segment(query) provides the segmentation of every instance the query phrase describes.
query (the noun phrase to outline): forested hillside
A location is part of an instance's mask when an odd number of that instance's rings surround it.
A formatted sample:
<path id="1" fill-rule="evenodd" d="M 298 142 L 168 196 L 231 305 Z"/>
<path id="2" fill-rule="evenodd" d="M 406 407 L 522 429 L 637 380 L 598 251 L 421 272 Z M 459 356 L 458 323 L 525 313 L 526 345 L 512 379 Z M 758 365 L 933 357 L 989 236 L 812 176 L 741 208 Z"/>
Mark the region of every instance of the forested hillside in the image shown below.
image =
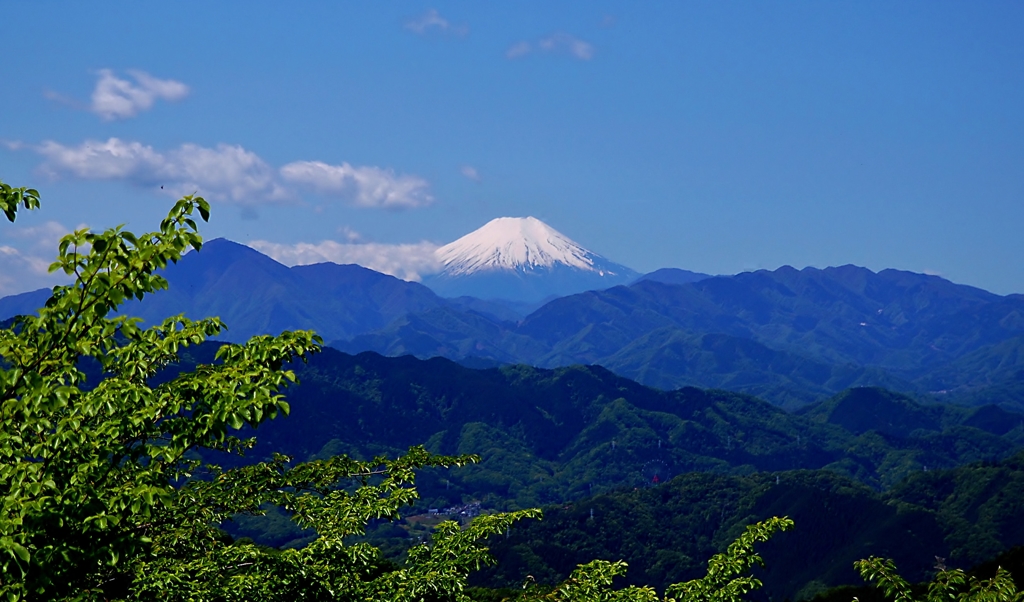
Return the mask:
<path id="1" fill-rule="evenodd" d="M 482 463 L 450 471 L 426 471 L 417 482 L 423 497 L 409 512 L 416 519 L 372 527 L 368 539 L 399 558 L 409 546 L 430 534 L 428 509 L 473 508 L 472 513 L 546 505 L 544 520 L 517 528 L 493 542 L 500 563 L 479 578 L 480 585 L 519 585 L 527 574 L 554 584 L 586 558 L 625 559 L 630 565 L 628 582 L 662 585 L 691 577 L 745 525 L 767 516 L 788 515 L 797 520 L 797 529 L 766 547 L 765 594 L 775 599 L 811 596 L 834 585 L 861 583 L 851 563 L 872 553 L 895 558 L 911 578 L 923 578 L 937 554 L 966 567 L 1024 541 L 1024 534 L 1011 525 L 1020 517 L 1024 472 L 1019 455 L 1001 465 L 992 461 L 1012 455 L 1024 439 L 1023 416 L 992 406 L 977 408 L 921 403 L 901 394 L 875 388 L 853 389 L 792 414 L 754 397 L 722 391 L 687 388 L 667 392 L 643 386 L 596 366 L 580 366 L 551 370 L 520 366 L 473 370 L 444 359 L 389 358 L 368 352 L 354 356 L 329 349 L 296 368 L 301 384 L 289 388 L 290 417 L 262 424 L 252 457 L 279 450 L 304 459 L 345 452 L 357 457 L 396 452 L 420 441 L 438 453 L 479 453 Z M 259 518 L 239 518 L 228 530 L 272 545 L 301 545 L 310 534 L 299 531 L 280 514 Z M 213 344 L 191 356 L 212 355 Z"/>
<path id="2" fill-rule="evenodd" d="M 766 584 L 757 597 L 771 599 L 807 599 L 829 587 L 864 583 L 852 567 L 854 561 L 874 554 L 894 559 L 906 578 L 926 580 L 940 556 L 951 566 L 966 568 L 989 559 L 1012 546 L 1024 544 L 1024 455 L 1019 454 L 1001 463 L 976 464 L 949 470 L 914 473 L 887 492 L 879 492 L 828 471 L 788 471 L 737 476 L 687 473 L 661 485 L 611 493 L 545 509 L 544 520 L 528 522 L 494 541 L 492 549 L 500 563 L 476 577 L 478 584 L 517 587 L 528 575 L 545 582 L 556 583 L 585 558 L 625 559 L 630 566 L 626 582 L 664 585 L 698 575 L 704 558 L 724 547 L 745 525 L 768 516 L 785 515 L 794 519 L 797 528 L 775 537 L 762 548 L 767 567 L 757 574 Z"/>
<path id="3" fill-rule="evenodd" d="M 781 470 L 826 468 L 877 488 L 890 486 L 908 474 L 928 468 L 949 468 L 973 461 L 1006 457 L 1024 440 L 1023 417 L 998 410 L 923 406 L 908 398 L 877 389 L 855 390 L 797 416 L 751 396 L 722 391 L 685 388 L 669 392 L 646 387 L 593 365 L 550 370 L 521 366 L 473 370 L 444 359 L 387 358 L 369 352 L 354 356 L 329 349 L 296 368 L 300 383 L 287 391 L 292 413 L 287 420 L 270 421 L 259 429 L 256 456 L 278 450 L 301 459 L 344 451 L 364 458 L 379 452 L 398 452 L 421 442 L 437 453 L 478 453 L 483 462 L 445 476 L 442 482 L 427 474 L 420 482 L 426 505 L 443 506 L 468 498 L 484 500 L 494 508 L 526 507 L 575 499 L 590 493 L 647 484 L 653 466 L 660 467 L 659 479 L 696 470 L 734 474 Z M 839 413 L 822 414 L 835 405 L 841 406 L 853 394 L 888 423 L 890 414 L 903 420 L 896 429 L 847 424 Z M 994 410 L 1001 418 L 985 419 Z"/>

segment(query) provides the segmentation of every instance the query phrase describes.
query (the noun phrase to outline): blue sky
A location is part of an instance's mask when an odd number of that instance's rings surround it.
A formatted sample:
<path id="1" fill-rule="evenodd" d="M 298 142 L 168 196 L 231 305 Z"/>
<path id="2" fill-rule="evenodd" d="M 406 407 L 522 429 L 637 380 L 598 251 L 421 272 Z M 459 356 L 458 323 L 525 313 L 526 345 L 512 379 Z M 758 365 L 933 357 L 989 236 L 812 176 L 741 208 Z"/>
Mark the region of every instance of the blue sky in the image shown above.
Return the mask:
<path id="1" fill-rule="evenodd" d="M 288 262 L 328 259 L 356 262 L 410 278 L 431 271 L 430 250 L 499 217 L 534 215 L 597 253 L 642 272 L 669 266 L 714 273 L 853 263 L 877 270 L 892 267 L 936 274 L 1001 293 L 1024 292 L 1024 4 L 1007 2 L 782 2 L 560 3 L 527 3 L 147 3 L 0 3 L 7 30 L 19 36 L 0 51 L 0 180 L 41 190 L 44 208 L 0 228 L 0 295 L 37 288 L 60 233 L 83 224 L 97 229 L 125 222 L 135 232 L 152 229 L 179 193 L 199 191 L 215 205 L 204 234 L 251 244 Z"/>

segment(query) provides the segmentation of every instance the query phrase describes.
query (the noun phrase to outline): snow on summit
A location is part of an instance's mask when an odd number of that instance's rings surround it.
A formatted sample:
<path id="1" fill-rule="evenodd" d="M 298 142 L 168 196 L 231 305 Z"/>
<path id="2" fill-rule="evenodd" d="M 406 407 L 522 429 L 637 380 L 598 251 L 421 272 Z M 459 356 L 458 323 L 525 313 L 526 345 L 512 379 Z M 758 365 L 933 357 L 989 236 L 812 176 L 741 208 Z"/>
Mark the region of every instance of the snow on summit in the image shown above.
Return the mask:
<path id="1" fill-rule="evenodd" d="M 492 220 L 480 228 L 436 250 L 435 257 L 442 267 L 441 272 L 424 278 L 423 283 L 443 297 L 471 296 L 481 299 L 494 299 L 518 302 L 535 303 L 554 297 L 629 283 L 638 276 L 636 272 L 588 250 L 538 219 L 531 217 L 503 217 Z"/>
<path id="2" fill-rule="evenodd" d="M 554 268 L 558 264 L 577 269 L 605 275 L 604 265 L 605 260 L 534 217 L 500 217 L 492 220 L 480 228 L 436 250 L 436 256 L 444 266 L 443 272 L 449 276 L 460 276 L 489 271 L 532 271 L 545 268 Z"/>

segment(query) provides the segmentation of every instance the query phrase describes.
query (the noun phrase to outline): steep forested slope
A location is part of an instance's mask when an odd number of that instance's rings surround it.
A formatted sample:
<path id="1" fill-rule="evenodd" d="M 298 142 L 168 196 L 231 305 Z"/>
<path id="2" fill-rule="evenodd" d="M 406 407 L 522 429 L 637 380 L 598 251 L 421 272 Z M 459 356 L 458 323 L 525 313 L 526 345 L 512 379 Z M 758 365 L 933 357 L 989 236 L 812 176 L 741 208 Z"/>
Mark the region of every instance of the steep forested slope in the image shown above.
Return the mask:
<path id="1" fill-rule="evenodd" d="M 370 352 L 353 356 L 329 349 L 296 370 L 301 383 L 288 391 L 292 416 L 265 424 L 257 434 L 259 442 L 253 455 L 281 451 L 303 459 L 332 450 L 367 456 L 384 451 L 393 453 L 422 442 L 438 453 L 480 453 L 482 463 L 443 476 L 427 475 L 421 482 L 426 504 L 443 505 L 467 498 L 485 500 L 493 507 L 523 507 L 574 499 L 593 492 L 649 483 L 653 466 L 659 467 L 661 480 L 690 470 L 737 474 L 761 471 L 828 468 L 878 488 L 891 485 L 910 472 L 1005 456 L 1013 451 L 1021 435 L 1020 416 L 1009 430 L 1005 420 L 986 418 L 976 410 L 951 412 L 938 422 L 929 418 L 935 410 L 907 399 L 900 402 L 914 409 L 898 430 L 856 427 L 818 416 L 791 414 L 756 398 L 724 391 L 687 388 L 674 391 L 654 390 L 595 366 L 579 366 L 550 370 L 519 366 L 473 370 L 444 359 L 387 358 Z"/>
<path id="2" fill-rule="evenodd" d="M 595 496 L 571 504 L 546 508 L 544 519 L 527 523 L 494 542 L 492 549 L 499 563 L 479 576 L 477 582 L 494 586 L 519 586 L 529 574 L 543 582 L 556 582 L 586 558 L 625 559 L 629 564 L 628 582 L 663 585 L 697 576 L 706 558 L 722 549 L 746 524 L 772 516 L 787 515 L 796 521 L 795 530 L 777 536 L 760 548 L 768 567 L 759 574 L 766 586 L 756 597 L 771 599 L 805 599 L 830 586 L 864 583 L 852 568 L 853 561 L 873 554 L 893 558 L 906 578 L 924 580 L 939 556 L 950 566 L 968 567 L 1024 542 L 1024 455 L 1019 454 L 1004 462 L 972 465 L 951 470 L 914 473 L 887 493 L 879 493 L 828 471 L 798 471 L 740 476 L 687 474 L 659 486 Z"/>
<path id="3" fill-rule="evenodd" d="M 339 451 L 364 457 L 424 442 L 435 452 L 481 454 L 482 463 L 459 470 L 423 473 L 417 481 L 424 498 L 410 514 L 477 501 L 483 511 L 548 504 L 544 521 L 524 525 L 492 543 L 500 563 L 479 581 L 489 585 L 519 585 L 527 575 L 556 582 L 579 562 L 597 558 L 628 560 L 632 582 L 663 584 L 695 576 L 708 557 L 734 538 L 744 525 L 772 515 L 790 515 L 798 527 L 762 548 L 770 568 L 762 574 L 770 598 L 809 597 L 834 585 L 859 582 L 851 562 L 874 553 L 895 558 L 909 579 L 922 578 L 937 554 L 963 566 L 987 558 L 1024 541 L 1024 455 L 1007 459 L 1024 435 L 1020 416 L 995 407 L 971 408 L 921 404 L 905 396 L 877 388 L 853 389 L 793 414 L 755 398 L 730 392 L 689 388 L 666 392 L 646 387 L 595 366 L 579 366 L 550 370 L 519 366 L 473 370 L 444 359 L 389 358 L 368 352 L 354 356 L 329 349 L 296 368 L 301 384 L 290 389 L 291 416 L 261 426 L 253 457 L 279 450 L 302 459 Z M 280 515 L 264 519 L 240 518 L 230 531 L 274 544 L 301 543 L 301 536 Z M 410 524 L 380 525 L 367 536 L 396 554 L 428 531 Z M 215 345 L 193 350 L 191 360 L 213 355 Z M 988 462 L 953 469 L 981 459 Z"/>

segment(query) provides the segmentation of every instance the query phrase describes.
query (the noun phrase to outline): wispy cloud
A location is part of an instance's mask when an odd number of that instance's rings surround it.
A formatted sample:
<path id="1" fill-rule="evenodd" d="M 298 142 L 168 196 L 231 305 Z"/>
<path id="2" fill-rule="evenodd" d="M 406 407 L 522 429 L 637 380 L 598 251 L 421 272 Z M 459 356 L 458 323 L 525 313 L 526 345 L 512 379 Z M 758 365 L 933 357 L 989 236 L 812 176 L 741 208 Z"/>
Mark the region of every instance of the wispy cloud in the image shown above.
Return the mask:
<path id="1" fill-rule="evenodd" d="M 0 272 L 0 297 L 65 283 L 70 279 L 62 273 L 50 274 L 48 268 L 57 256 L 57 246 L 59 239 L 72 230 L 57 221 L 48 221 L 40 225 L 29 227 L 10 226 L 4 229 L 3 234 L 11 244 L 0 244 L 0 264 L 3 268 Z M 85 228 L 86 224 L 80 224 L 76 228 Z"/>
<path id="2" fill-rule="evenodd" d="M 436 9 L 430 9 L 425 13 L 415 18 L 405 22 L 405 28 L 418 34 L 423 35 L 433 32 L 456 35 L 466 35 L 469 30 L 467 26 L 463 25 L 455 25 L 440 15 Z"/>
<path id="3" fill-rule="evenodd" d="M 543 52 L 567 52 L 572 56 L 581 60 L 589 60 L 593 58 L 595 51 L 593 45 L 571 35 L 564 33 L 555 33 L 538 41 L 537 45 Z"/>
<path id="4" fill-rule="evenodd" d="M 0 244 L 0 263 L 5 267 L 0 272 L 0 297 L 3 297 L 53 285 L 47 281 L 47 274 L 46 269 L 50 262 L 41 257 L 26 254 L 11 246 Z"/>
<path id="5" fill-rule="evenodd" d="M 510 59 L 520 58 L 535 52 L 548 53 L 559 53 L 566 54 L 579 60 L 591 60 L 596 52 L 594 46 L 590 43 L 563 32 L 557 32 L 534 41 L 518 41 L 506 50 L 506 57 Z"/>
<path id="6" fill-rule="evenodd" d="M 0 253 L 5 259 L 4 264 L 6 273 L 6 268 L 12 268 L 16 273 L 21 267 L 21 271 L 26 271 L 36 278 L 43 277 L 48 274 L 48 267 L 53 261 L 52 257 L 48 258 L 34 254 L 23 252 L 13 247 L 5 245 L 0 245 Z"/>
<path id="7" fill-rule="evenodd" d="M 316 243 L 281 244 L 262 240 L 254 240 L 246 244 L 286 265 L 305 265 L 324 262 L 343 264 L 356 264 L 409 281 L 419 281 L 425 276 L 439 272 L 442 266 L 434 254 L 438 246 L 427 241 L 405 244 L 387 244 L 367 242 L 341 242 L 326 240 Z M 354 233 L 348 229 L 347 234 L 351 241 Z M 355 234 L 354 239 L 358 241 L 359 235 Z"/>
<path id="8" fill-rule="evenodd" d="M 50 140 L 32 148 L 45 159 L 39 170 L 50 177 L 72 177 L 89 180 L 121 180 L 175 197 L 196 192 L 212 201 L 230 203 L 250 208 L 267 203 L 284 203 L 299 200 L 294 188 L 305 189 L 330 198 L 338 198 L 356 206 L 400 209 L 427 206 L 434 200 L 426 180 L 415 175 L 397 174 L 393 170 L 372 166 L 333 165 L 317 161 L 296 161 L 277 169 L 269 165 L 256 154 L 236 145 L 220 144 L 212 148 L 189 143 L 164 152 L 138 142 L 111 138 L 105 141 L 90 140 L 71 147 Z"/>
<path id="9" fill-rule="evenodd" d="M 355 205 L 364 207 L 407 208 L 419 207 L 431 204 L 434 200 L 429 191 L 429 182 L 413 175 L 396 174 L 393 170 L 370 166 L 355 167 L 347 163 L 332 165 L 317 161 L 300 161 L 287 164 L 281 168 L 281 175 L 287 181 L 306 186 L 324 195 L 350 199 Z"/>
<path id="10" fill-rule="evenodd" d="M 46 159 L 40 169 L 52 177 L 68 176 L 94 180 L 124 180 L 143 187 L 159 187 L 165 194 L 176 197 L 196 192 L 213 200 L 243 205 L 252 205 L 293 200 L 293 195 L 278 182 L 276 171 L 255 154 L 239 146 L 221 144 L 212 149 L 189 143 L 167 152 L 160 152 L 147 145 L 111 138 L 106 141 L 87 141 L 77 146 L 66 146 L 49 140 L 35 149 Z"/>
<path id="11" fill-rule="evenodd" d="M 479 182 L 482 179 L 477 169 L 472 166 L 468 165 L 463 165 L 460 169 L 460 173 L 465 177 L 473 181 Z"/>
<path id="12" fill-rule="evenodd" d="M 39 225 L 27 227 L 12 227 L 4 233 L 12 238 L 27 242 L 30 248 L 35 251 L 51 253 L 55 258 L 58 243 L 61 238 L 73 230 L 56 221 L 51 220 Z M 73 229 L 87 228 L 87 224 L 80 224 Z"/>
<path id="13" fill-rule="evenodd" d="M 158 79 L 143 71 L 135 70 L 128 71 L 134 82 L 117 77 L 111 69 L 103 69 L 98 72 L 98 79 L 91 97 L 90 110 L 105 120 L 124 119 L 134 117 L 139 113 L 150 109 L 157 99 L 172 101 L 181 100 L 189 94 L 189 87 L 181 82 L 169 79 Z"/>
<path id="14" fill-rule="evenodd" d="M 530 42 L 524 41 L 520 41 L 509 47 L 506 52 L 506 57 L 512 59 L 525 56 L 533 50 L 533 46 Z"/>

